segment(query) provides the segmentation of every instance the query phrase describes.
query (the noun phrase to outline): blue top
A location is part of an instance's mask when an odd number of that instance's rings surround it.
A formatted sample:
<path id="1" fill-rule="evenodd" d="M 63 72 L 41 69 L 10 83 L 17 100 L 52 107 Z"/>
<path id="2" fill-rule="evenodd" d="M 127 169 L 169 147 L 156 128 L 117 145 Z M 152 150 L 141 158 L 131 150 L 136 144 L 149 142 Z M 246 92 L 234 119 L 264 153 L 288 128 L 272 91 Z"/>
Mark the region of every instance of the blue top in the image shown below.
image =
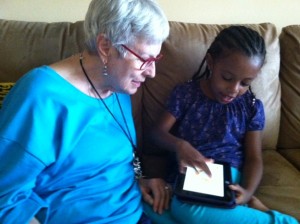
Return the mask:
<path id="1" fill-rule="evenodd" d="M 44 223 L 137 223 L 142 212 L 140 191 L 135 179 L 132 165 L 133 153 L 132 145 L 100 100 L 87 96 L 64 79 L 48 66 L 44 66 L 33 70 L 21 78 L 6 97 L 0 115 L 0 223 L 26 223 L 35 215 Z M 134 143 L 136 142 L 135 130 L 132 116 L 130 96 L 125 94 L 118 94 L 121 105 Z M 105 102 L 121 124 L 125 127 L 115 93 L 104 100 Z"/>
<path id="2" fill-rule="evenodd" d="M 205 157 L 212 158 L 216 161 L 229 163 L 232 167 L 241 168 L 243 161 L 244 154 L 243 149 L 243 143 L 246 132 L 260 130 L 264 128 L 265 119 L 263 105 L 261 101 L 256 99 L 253 106 L 253 98 L 250 92 L 247 92 L 241 96 L 236 98 L 230 104 L 222 104 L 216 101 L 209 99 L 202 91 L 198 82 L 194 81 L 190 81 L 175 87 L 167 102 L 167 110 L 177 119 L 178 125 L 176 135 L 186 140 L 202 153 Z"/>

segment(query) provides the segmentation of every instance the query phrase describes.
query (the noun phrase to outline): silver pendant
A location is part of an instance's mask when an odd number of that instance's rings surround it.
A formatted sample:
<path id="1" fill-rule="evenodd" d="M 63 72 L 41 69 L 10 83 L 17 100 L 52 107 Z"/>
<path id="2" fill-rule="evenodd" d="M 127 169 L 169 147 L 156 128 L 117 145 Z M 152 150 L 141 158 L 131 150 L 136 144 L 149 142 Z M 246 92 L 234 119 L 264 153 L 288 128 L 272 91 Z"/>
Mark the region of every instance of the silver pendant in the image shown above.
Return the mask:
<path id="1" fill-rule="evenodd" d="M 143 177 L 141 166 L 141 163 L 139 157 L 135 154 L 137 153 L 133 153 L 133 168 L 135 175 L 135 179 L 139 179 Z"/>

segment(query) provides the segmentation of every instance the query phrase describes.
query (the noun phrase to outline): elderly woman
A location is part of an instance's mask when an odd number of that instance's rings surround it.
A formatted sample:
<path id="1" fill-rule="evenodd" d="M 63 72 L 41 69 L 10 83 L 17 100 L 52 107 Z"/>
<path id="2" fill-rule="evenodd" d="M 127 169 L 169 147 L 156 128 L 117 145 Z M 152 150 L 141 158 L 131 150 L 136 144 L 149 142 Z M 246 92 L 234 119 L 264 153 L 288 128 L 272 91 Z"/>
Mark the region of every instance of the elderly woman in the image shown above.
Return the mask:
<path id="1" fill-rule="evenodd" d="M 134 171 L 139 176 L 139 167 L 133 167 L 133 152 L 136 147 L 136 136 L 131 111 L 130 94 L 134 94 L 144 81 L 155 76 L 155 62 L 160 59 L 161 44 L 169 35 L 169 26 L 165 15 L 154 0 L 93 0 L 89 7 L 84 24 L 86 39 L 86 49 L 82 52 L 59 62 L 31 70 L 18 81 L 6 98 L 0 113 L 0 155 L 1 159 L 0 170 L 0 223 L 27 223 L 31 221 L 46 223 L 138 223 L 142 214 L 141 195 Z"/>

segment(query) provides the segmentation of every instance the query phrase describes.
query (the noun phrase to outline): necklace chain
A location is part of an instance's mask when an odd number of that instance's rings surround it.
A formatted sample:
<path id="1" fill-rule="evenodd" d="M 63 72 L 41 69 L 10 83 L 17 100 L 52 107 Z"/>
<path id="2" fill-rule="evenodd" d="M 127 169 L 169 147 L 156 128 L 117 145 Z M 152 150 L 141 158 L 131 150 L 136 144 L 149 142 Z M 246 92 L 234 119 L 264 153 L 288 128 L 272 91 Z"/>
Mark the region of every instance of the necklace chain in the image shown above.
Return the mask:
<path id="1" fill-rule="evenodd" d="M 136 154 L 137 148 L 133 141 L 132 137 L 130 133 L 126 118 L 125 117 L 124 113 L 119 100 L 118 94 L 116 92 L 116 97 L 118 105 L 119 108 L 124 122 L 125 123 L 126 131 L 124 128 L 112 112 L 107 105 L 95 87 L 93 83 L 87 74 L 87 73 L 83 65 L 83 57 L 81 53 L 79 59 L 79 60 L 81 68 L 86 78 L 94 91 L 105 107 L 106 109 L 110 114 L 121 129 L 131 144 L 133 149 L 133 163 L 136 180 L 142 177 L 142 173 L 140 161 Z"/>

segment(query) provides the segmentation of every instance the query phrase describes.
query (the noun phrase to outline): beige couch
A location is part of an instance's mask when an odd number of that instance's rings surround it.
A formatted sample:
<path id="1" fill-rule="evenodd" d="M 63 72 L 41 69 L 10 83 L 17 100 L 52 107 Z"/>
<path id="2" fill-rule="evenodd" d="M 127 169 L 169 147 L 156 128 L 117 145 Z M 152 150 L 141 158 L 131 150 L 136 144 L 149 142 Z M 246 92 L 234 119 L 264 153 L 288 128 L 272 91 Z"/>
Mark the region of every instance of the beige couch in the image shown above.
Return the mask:
<path id="1" fill-rule="evenodd" d="M 263 140 L 264 174 L 262 181 L 256 195 L 267 205 L 272 208 L 293 215 L 300 221 L 300 76 L 300 26 L 292 26 L 286 27 L 278 34 L 274 25 L 269 23 L 247 25 L 259 31 L 266 41 L 267 51 L 266 63 L 253 86 L 253 90 L 264 103 L 266 116 L 266 127 L 264 131 Z M 157 65 L 157 73 L 156 78 L 147 81 L 132 98 L 133 100 L 134 112 L 140 148 L 147 148 L 146 153 L 158 153 L 156 149 L 148 148 L 143 142 L 143 134 L 153 123 L 161 112 L 165 100 L 173 87 L 178 83 L 188 80 L 196 70 L 208 47 L 216 35 L 226 25 L 209 25 L 174 22 L 170 22 L 171 29 L 169 37 L 162 47 L 163 59 Z M 44 23 L 0 20 L 0 82 L 14 82 L 27 71 L 34 67 L 51 63 L 76 53 L 83 49 L 83 31 L 82 22 L 70 23 Z M 145 166 L 156 166 L 163 165 L 163 156 L 153 164 L 149 159 Z M 156 175 L 154 172 L 147 175 Z"/>

